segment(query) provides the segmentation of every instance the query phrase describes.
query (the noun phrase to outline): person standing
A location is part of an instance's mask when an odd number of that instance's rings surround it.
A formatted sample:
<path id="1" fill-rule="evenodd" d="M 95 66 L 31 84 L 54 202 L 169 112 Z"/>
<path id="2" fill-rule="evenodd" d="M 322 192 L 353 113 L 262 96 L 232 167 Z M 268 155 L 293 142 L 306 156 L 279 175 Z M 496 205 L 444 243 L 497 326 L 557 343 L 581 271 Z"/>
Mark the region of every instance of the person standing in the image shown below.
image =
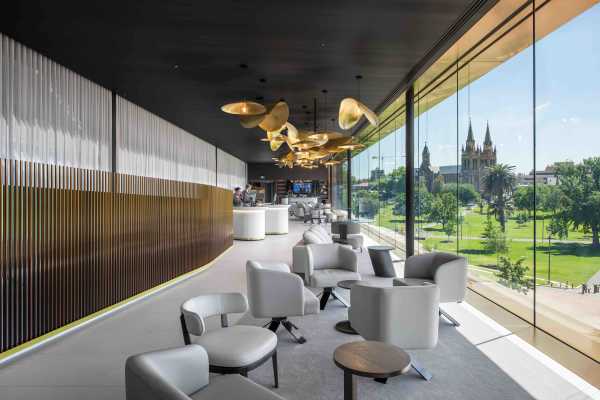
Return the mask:
<path id="1" fill-rule="evenodd" d="M 242 191 L 241 196 L 241 200 L 244 205 L 251 205 L 252 203 L 252 197 L 250 194 L 252 187 L 250 184 L 247 184 L 244 191 Z"/>
<path id="2" fill-rule="evenodd" d="M 234 190 L 233 199 L 233 206 L 236 207 L 240 207 L 243 205 L 242 196 L 242 192 L 240 187 L 236 187 Z"/>

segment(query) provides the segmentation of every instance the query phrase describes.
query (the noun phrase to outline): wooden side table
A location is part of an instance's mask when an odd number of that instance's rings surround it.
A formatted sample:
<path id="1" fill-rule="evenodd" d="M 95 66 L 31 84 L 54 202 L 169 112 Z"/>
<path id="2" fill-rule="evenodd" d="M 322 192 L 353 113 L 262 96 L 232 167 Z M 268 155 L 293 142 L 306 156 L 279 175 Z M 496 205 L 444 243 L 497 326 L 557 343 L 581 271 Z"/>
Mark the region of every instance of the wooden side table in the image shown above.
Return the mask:
<path id="1" fill-rule="evenodd" d="M 356 376 L 360 376 L 374 378 L 379 381 L 384 381 L 388 378 L 400 375 L 405 373 L 411 368 L 411 362 L 409 354 L 397 346 L 375 341 L 358 341 L 344 344 L 336 348 L 334 352 L 334 363 L 344 371 L 344 400 L 356 400 Z"/>

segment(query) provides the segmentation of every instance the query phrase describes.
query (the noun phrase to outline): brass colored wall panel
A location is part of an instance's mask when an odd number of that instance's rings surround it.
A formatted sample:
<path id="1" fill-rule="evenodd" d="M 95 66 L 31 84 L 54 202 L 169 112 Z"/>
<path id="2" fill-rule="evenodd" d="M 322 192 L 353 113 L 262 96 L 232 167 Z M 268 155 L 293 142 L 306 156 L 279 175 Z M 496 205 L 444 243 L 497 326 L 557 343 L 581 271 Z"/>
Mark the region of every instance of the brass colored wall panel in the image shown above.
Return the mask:
<path id="1" fill-rule="evenodd" d="M 0 159 L 0 352 L 5 351 L 204 265 L 214 259 L 233 243 L 231 191 L 212 186 L 20 161 Z"/>

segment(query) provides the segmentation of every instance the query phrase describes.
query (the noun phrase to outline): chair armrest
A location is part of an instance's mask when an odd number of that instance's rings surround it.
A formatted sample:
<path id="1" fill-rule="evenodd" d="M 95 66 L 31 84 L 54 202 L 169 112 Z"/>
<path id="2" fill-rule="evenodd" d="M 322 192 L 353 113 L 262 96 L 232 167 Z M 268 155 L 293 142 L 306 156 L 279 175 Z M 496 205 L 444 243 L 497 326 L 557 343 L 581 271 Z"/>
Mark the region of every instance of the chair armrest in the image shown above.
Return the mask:
<path id="1" fill-rule="evenodd" d="M 346 246 L 338 245 L 339 249 L 340 267 L 347 270 L 354 272 L 358 272 L 358 261 L 356 253 L 351 248 Z"/>
<path id="2" fill-rule="evenodd" d="M 453 301 L 460 302 L 464 300 L 467 282 L 467 264 L 466 259 L 460 258 L 438 265 L 440 266 L 435 267 L 433 279 L 440 289 L 440 302 L 449 302 Z"/>
<path id="3" fill-rule="evenodd" d="M 348 310 L 348 318 L 352 327 L 366 340 L 379 340 L 381 327 L 380 298 L 380 288 L 366 286 L 359 283 L 352 286 L 350 293 L 350 300 L 351 306 Z"/>
<path id="4" fill-rule="evenodd" d="M 313 265 L 309 256 L 308 246 L 303 245 L 298 245 L 293 248 L 293 256 L 292 269 L 294 273 L 300 273 L 304 274 L 304 278 L 306 282 L 310 282 L 309 281 L 313 271 Z"/>
<path id="5" fill-rule="evenodd" d="M 157 351 L 131 356 L 126 360 L 125 369 L 126 395 L 128 400 L 158 400 L 162 399 L 189 400 L 189 395 L 201 389 L 209 384 L 209 362 L 207 352 L 201 346 L 193 344 L 185 347 Z"/>
<path id="6" fill-rule="evenodd" d="M 427 254 L 416 255 L 408 257 L 405 262 L 404 269 L 404 278 L 416 278 L 431 279 L 434 277 L 429 275 L 430 270 L 431 270 L 430 266 L 434 260 L 435 253 L 425 253 Z"/>
<path id="7" fill-rule="evenodd" d="M 255 318 L 267 318 L 293 316 L 299 316 L 304 315 L 304 285 L 302 279 L 297 275 L 287 272 L 275 270 L 258 270 L 253 272 L 255 276 L 253 280 L 254 284 L 247 289 L 252 291 L 249 295 L 252 301 L 252 313 Z"/>

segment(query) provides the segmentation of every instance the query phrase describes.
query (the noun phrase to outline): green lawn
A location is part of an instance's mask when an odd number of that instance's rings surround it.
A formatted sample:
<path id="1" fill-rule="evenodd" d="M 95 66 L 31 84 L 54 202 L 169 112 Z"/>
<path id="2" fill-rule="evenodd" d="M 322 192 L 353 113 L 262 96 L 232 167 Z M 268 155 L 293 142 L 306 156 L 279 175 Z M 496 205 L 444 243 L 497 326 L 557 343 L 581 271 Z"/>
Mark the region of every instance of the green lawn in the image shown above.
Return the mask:
<path id="1" fill-rule="evenodd" d="M 553 243 L 551 247 L 550 260 L 551 280 L 556 281 L 573 283 L 577 285 L 585 282 L 600 269 L 600 250 L 592 249 L 590 245 L 573 243 Z M 496 254 L 487 252 L 483 247 L 482 240 L 468 240 L 462 239 L 459 243 L 459 253 L 467 257 L 471 265 L 487 266 L 497 264 Z M 523 256 L 525 257 L 525 264 L 529 269 L 532 276 L 533 256 L 533 250 L 532 243 L 512 241 L 509 245 L 509 252 L 508 257 L 514 261 Z M 439 250 L 456 252 L 456 241 L 433 238 L 429 238 L 424 241 L 424 245 L 427 250 Z M 548 271 L 548 246 L 538 246 L 537 253 L 537 277 L 546 280 Z"/>
<path id="2" fill-rule="evenodd" d="M 485 210 L 483 216 L 477 207 L 470 210 L 461 209 L 464 216 L 464 221 L 461 228 L 463 237 L 481 237 L 486 219 Z M 516 220 L 516 213 L 508 218 L 506 226 L 506 233 L 508 238 L 533 239 L 533 219 L 528 220 L 526 224 L 518 224 Z M 547 232 L 546 227 L 550 221 L 551 217 L 549 214 L 544 214 L 538 213 L 537 220 L 537 240 L 547 239 Z M 570 230 L 567 239 L 568 240 L 582 241 L 591 242 L 591 236 L 585 233 L 581 230 Z M 435 225 L 424 229 L 427 231 L 437 231 L 441 232 L 441 225 Z"/>
<path id="3" fill-rule="evenodd" d="M 569 232 L 568 241 L 579 241 L 583 243 L 552 243 L 550 257 L 551 280 L 556 281 L 573 283 L 578 285 L 586 281 L 600 269 L 600 250 L 591 248 L 591 237 L 580 230 Z M 465 216 L 462 231 L 462 238 L 460 242 L 460 253 L 466 256 L 472 265 L 483 266 L 496 265 L 497 260 L 496 254 L 486 252 L 480 239 L 465 239 L 469 237 L 481 237 L 486 216 L 479 213 L 479 209 L 475 208 L 471 210 L 462 210 Z M 523 256 L 532 276 L 533 256 L 533 242 L 510 240 L 511 239 L 533 239 L 533 221 L 529 220 L 526 224 L 518 225 L 515 216 L 511 216 L 507 224 L 507 235 L 509 242 L 509 257 L 514 261 Z M 456 252 L 456 235 L 452 236 L 450 241 L 439 236 L 445 236 L 440 225 L 433 225 L 425 221 L 417 221 L 428 234 L 436 236 L 427 238 L 422 242 L 427 250 L 433 249 Z M 547 279 L 548 263 L 548 242 L 542 243 L 542 229 L 549 221 L 549 215 L 538 216 L 537 276 L 541 279 Z M 390 204 L 380 208 L 379 212 L 375 217 L 375 224 L 400 232 L 404 232 L 404 216 L 393 215 L 393 206 Z M 544 230 L 544 240 L 547 234 Z"/>

